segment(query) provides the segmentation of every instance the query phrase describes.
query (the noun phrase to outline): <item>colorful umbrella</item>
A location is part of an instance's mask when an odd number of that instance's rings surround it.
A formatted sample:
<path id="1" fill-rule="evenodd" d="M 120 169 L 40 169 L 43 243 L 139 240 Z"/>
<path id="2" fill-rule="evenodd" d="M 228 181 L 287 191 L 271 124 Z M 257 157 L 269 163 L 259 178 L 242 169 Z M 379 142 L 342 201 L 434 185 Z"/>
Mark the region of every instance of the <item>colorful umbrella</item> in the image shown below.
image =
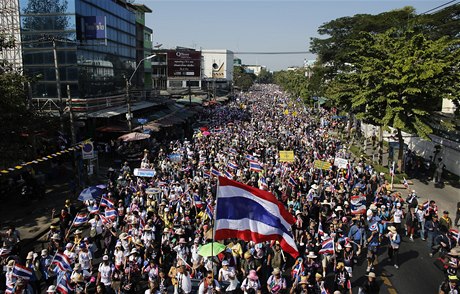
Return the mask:
<path id="1" fill-rule="evenodd" d="M 83 201 L 93 200 L 94 201 L 101 198 L 101 196 L 103 192 L 103 190 L 99 188 L 94 186 L 91 186 L 81 191 L 80 196 L 79 194 L 78 200 Z"/>
<path id="2" fill-rule="evenodd" d="M 216 242 L 211 242 L 200 247 L 198 253 L 200 255 L 204 257 L 215 256 L 220 253 L 224 251 L 226 248 L 226 246 L 220 243 Z"/>

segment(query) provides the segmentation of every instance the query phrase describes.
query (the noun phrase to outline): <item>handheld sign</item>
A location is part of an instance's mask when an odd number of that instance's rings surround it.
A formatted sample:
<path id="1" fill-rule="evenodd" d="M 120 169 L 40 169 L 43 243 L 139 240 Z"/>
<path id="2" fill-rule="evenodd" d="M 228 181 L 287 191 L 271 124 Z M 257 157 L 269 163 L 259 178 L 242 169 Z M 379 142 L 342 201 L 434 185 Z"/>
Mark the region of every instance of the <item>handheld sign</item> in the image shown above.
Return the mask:
<path id="1" fill-rule="evenodd" d="M 156 173 L 155 170 L 151 169 L 147 169 L 135 168 L 134 171 L 134 175 L 140 177 L 154 177 Z"/>

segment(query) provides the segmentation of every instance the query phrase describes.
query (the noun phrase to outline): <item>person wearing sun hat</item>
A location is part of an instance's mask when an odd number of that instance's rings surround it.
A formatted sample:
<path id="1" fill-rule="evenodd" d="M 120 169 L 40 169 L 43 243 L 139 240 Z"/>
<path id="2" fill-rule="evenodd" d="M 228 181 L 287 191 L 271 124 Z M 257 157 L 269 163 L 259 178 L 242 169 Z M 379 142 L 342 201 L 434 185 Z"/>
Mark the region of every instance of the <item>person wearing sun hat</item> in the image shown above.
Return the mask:
<path id="1" fill-rule="evenodd" d="M 376 294 L 380 293 L 380 287 L 376 280 L 376 274 L 373 272 L 369 272 L 366 276 L 367 278 L 364 283 L 362 287 L 360 287 L 360 291 L 367 294 Z"/>
<path id="2" fill-rule="evenodd" d="M 269 293 L 277 293 L 275 294 L 282 293 L 286 288 L 286 280 L 282 277 L 280 268 L 274 268 L 272 272 L 272 275 L 268 278 L 267 283 L 267 288 Z"/>
<path id="3" fill-rule="evenodd" d="M 241 290 L 245 293 L 243 294 L 255 293 L 260 294 L 261 292 L 261 285 L 256 270 L 250 270 L 248 275 L 243 281 L 241 286 Z"/>
<path id="4" fill-rule="evenodd" d="M 401 238 L 398 232 L 397 231 L 396 227 L 392 226 L 389 226 L 388 229 L 389 232 L 386 235 L 390 242 L 390 246 L 388 246 L 388 254 L 390 262 L 393 261 L 394 266 L 397 270 L 399 268 L 398 263 L 398 257 L 399 247 L 401 242 Z"/>
<path id="5" fill-rule="evenodd" d="M 341 292 L 339 293 L 347 293 L 352 294 L 352 290 L 350 277 L 348 273 L 345 268 L 345 264 L 342 262 L 338 262 L 336 266 L 335 276 L 334 281 L 334 290 L 337 290 Z"/>
<path id="6" fill-rule="evenodd" d="M 235 269 L 233 267 L 229 267 L 229 263 L 227 260 L 223 260 L 222 263 L 222 267 L 219 271 L 218 276 L 218 280 L 220 283 L 224 282 L 229 284 L 227 288 L 225 289 L 225 293 L 236 293 L 236 290 L 239 283 L 237 278 L 236 275 Z"/>

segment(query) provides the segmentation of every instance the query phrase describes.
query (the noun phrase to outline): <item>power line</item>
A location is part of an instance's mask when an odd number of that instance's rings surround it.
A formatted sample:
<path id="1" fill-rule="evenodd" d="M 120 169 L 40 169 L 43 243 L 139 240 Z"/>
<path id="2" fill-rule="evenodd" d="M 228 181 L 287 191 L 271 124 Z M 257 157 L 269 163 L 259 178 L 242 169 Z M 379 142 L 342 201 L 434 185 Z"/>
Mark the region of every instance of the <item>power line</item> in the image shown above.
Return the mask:
<path id="1" fill-rule="evenodd" d="M 445 6 L 457 1 L 459 0 L 452 0 L 448 2 L 433 8 L 422 13 L 419 15 L 422 15 L 430 12 Z"/>

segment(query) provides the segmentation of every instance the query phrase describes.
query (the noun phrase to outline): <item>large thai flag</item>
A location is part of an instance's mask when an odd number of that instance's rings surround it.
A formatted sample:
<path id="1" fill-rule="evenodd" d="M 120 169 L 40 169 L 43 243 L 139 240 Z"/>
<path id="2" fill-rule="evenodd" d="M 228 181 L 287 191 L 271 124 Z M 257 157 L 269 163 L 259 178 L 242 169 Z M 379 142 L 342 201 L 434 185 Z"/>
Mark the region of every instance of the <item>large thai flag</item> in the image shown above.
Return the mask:
<path id="1" fill-rule="evenodd" d="M 56 265 L 57 265 L 58 268 L 63 271 L 72 271 L 71 261 L 70 260 L 65 254 L 57 253 L 56 254 L 52 263 Z"/>
<path id="2" fill-rule="evenodd" d="M 253 241 L 257 243 L 274 240 L 278 240 L 283 250 L 296 258 L 299 254 L 291 232 L 291 225 L 295 223 L 295 219 L 275 197 L 273 194 L 223 177 L 219 177 L 219 185 L 217 193 L 217 205 L 215 209 L 215 240 L 221 240 L 231 238 L 236 238 L 247 241 Z"/>
<path id="3" fill-rule="evenodd" d="M 95 214 L 99 212 L 98 206 L 96 205 L 89 205 L 87 208 L 88 212 L 91 214 Z"/>
<path id="4" fill-rule="evenodd" d="M 78 213 L 75 218 L 74 223 L 75 226 L 77 226 L 85 224 L 88 220 L 88 215 L 85 213 Z"/>
<path id="5" fill-rule="evenodd" d="M 256 162 L 250 162 L 250 170 L 258 172 L 261 172 L 263 169 L 260 163 Z"/>
<path id="6" fill-rule="evenodd" d="M 354 214 L 364 214 L 366 211 L 366 199 L 364 196 L 356 195 L 355 196 L 351 196 L 350 200 L 351 208 L 351 213 Z"/>
<path id="7" fill-rule="evenodd" d="M 334 239 L 332 238 L 328 238 L 328 239 L 322 242 L 321 244 L 321 248 L 319 251 L 320 254 L 334 254 Z"/>
<path id="8" fill-rule="evenodd" d="M 209 178 L 207 179 L 211 178 L 211 174 L 208 172 L 203 171 L 203 178 Z"/>
<path id="9" fill-rule="evenodd" d="M 16 278 L 21 278 L 28 281 L 29 280 L 32 278 L 33 274 L 32 270 L 21 265 L 17 264 L 15 264 L 13 270 L 13 276 L 18 277 Z"/>
<path id="10" fill-rule="evenodd" d="M 114 202 L 107 198 L 103 196 L 101 199 L 100 205 L 101 207 L 105 207 L 114 208 Z"/>

